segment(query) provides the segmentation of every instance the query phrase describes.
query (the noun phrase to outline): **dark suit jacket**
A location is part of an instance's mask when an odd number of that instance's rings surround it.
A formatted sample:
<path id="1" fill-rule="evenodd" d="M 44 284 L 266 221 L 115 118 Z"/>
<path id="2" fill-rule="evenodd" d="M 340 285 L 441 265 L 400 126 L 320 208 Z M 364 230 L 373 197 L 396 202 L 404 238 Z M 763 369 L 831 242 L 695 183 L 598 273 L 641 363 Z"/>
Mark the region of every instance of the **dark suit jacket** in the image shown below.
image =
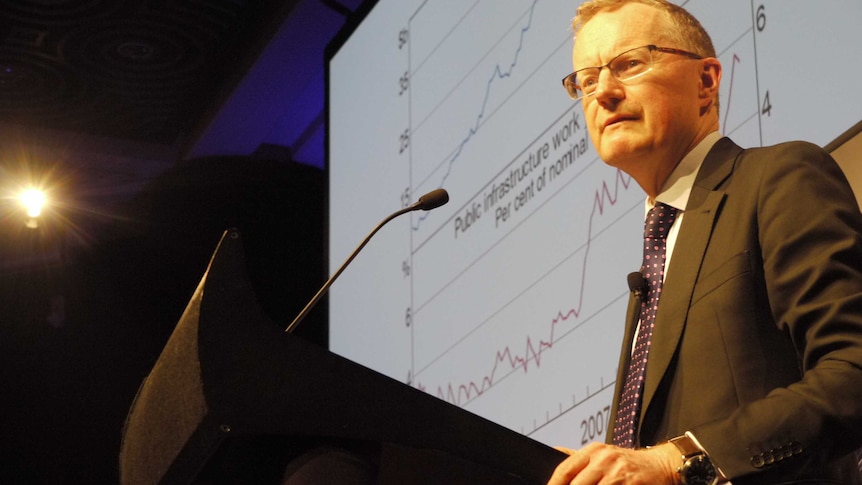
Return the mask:
<path id="1" fill-rule="evenodd" d="M 798 142 L 744 150 L 725 137 L 713 147 L 700 169 L 684 216 L 664 284 L 650 350 L 638 436 L 640 446 L 652 445 L 691 430 L 733 485 L 840 476 L 850 467 L 847 455 L 862 444 L 862 215 L 844 176 L 829 155 L 814 145 Z M 638 317 L 636 300 L 632 297 L 619 367 L 613 419 Z"/>

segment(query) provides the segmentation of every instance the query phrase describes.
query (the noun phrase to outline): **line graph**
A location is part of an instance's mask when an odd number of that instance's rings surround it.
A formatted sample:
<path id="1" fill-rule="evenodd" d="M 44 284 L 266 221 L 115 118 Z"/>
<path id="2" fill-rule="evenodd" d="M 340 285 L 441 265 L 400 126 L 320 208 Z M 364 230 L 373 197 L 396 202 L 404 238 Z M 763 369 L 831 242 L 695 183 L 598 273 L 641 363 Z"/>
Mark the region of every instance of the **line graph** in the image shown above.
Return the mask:
<path id="1" fill-rule="evenodd" d="M 722 134 L 731 136 L 739 143 L 746 145 L 761 145 L 760 135 L 751 122 L 757 120 L 757 90 L 753 89 L 756 65 L 752 60 L 754 56 L 752 42 L 753 26 L 739 26 L 741 31 L 734 31 L 728 35 L 736 36 L 724 45 L 718 56 L 723 65 L 724 73 L 724 78 L 721 85 L 720 100 L 722 112 L 720 118 Z"/>
<path id="2" fill-rule="evenodd" d="M 466 127 L 466 133 L 456 145 L 453 151 L 440 161 L 438 167 L 424 175 L 414 186 L 424 187 L 431 182 L 430 178 L 442 168 L 443 172 L 434 188 L 445 188 L 454 165 L 461 155 L 465 147 L 479 131 L 488 112 L 490 97 L 496 82 L 509 78 L 518 65 L 518 61 L 523 49 L 526 35 L 531 29 L 534 11 L 539 0 L 534 0 L 525 13 L 526 21 L 519 19 L 512 28 L 506 31 L 503 36 L 510 35 L 513 30 L 517 33 L 517 45 L 510 57 L 511 61 L 505 66 L 498 62 L 493 67 L 484 86 L 484 92 L 473 122 Z M 473 71 L 479 68 L 502 40 L 493 45 L 487 52 L 465 76 L 455 84 L 447 94 L 437 101 L 435 105 L 413 126 L 411 117 L 411 126 L 410 131 L 413 137 L 421 134 L 422 127 L 434 113 L 450 99 L 455 91 L 463 86 L 466 79 L 473 75 Z M 430 213 L 424 213 L 415 218 L 412 229 L 417 232 Z M 420 67 L 427 63 L 427 58 L 421 60 Z M 461 25 L 463 18 L 457 22 L 456 27 Z M 410 90 L 411 104 L 414 90 Z M 413 159 L 413 153 L 411 149 L 411 164 Z M 474 10 L 471 6 L 468 14 Z M 412 72 L 411 77 L 415 76 L 416 72 Z M 432 52 L 438 51 L 436 46 Z M 416 153 L 417 158 L 422 155 Z"/>
<path id="3" fill-rule="evenodd" d="M 574 252 L 583 252 L 578 294 L 574 306 L 564 311 L 560 311 L 551 319 L 547 338 L 539 338 L 535 344 L 532 337 L 527 335 L 523 353 L 515 353 L 509 345 L 497 351 L 491 370 L 482 378 L 463 384 L 450 383 L 437 386 L 435 394 L 439 397 L 459 406 L 481 395 L 498 381 L 498 371 L 501 367 L 506 374 L 519 368 L 527 373 L 531 362 L 537 367 L 541 366 L 542 352 L 552 349 L 556 340 L 575 330 L 576 327 L 568 329 L 562 335 L 558 335 L 558 326 L 572 319 L 580 320 L 584 303 L 584 289 L 587 284 L 587 264 L 595 235 L 593 233 L 593 219 L 604 214 L 606 206 L 614 206 L 619 199 L 620 192 L 628 189 L 631 183 L 631 177 L 616 169 L 612 189 L 606 181 L 596 190 L 591 211 L 590 211 L 586 243 Z M 427 392 L 427 387 L 419 380 L 417 387 Z M 424 369 L 419 371 L 420 376 Z"/>
<path id="4" fill-rule="evenodd" d="M 597 165 L 589 168 L 609 173 L 609 177 L 593 188 L 585 216 L 586 236 L 580 235 L 581 245 L 568 249 L 568 254 L 530 284 L 513 296 L 466 334 L 420 367 L 413 376 L 415 386 L 455 405 L 480 408 L 484 406 L 479 399 L 504 382 L 529 373 L 538 383 L 544 379 L 534 372 L 541 367 L 544 375 L 547 359 L 558 353 L 551 361 L 552 373 L 560 372 L 561 361 L 565 362 L 567 354 L 587 341 L 593 342 L 611 340 L 620 332 L 621 313 L 628 291 L 621 279 L 618 292 L 612 297 L 595 298 L 590 292 L 591 262 L 594 250 L 606 244 L 598 242 L 604 238 L 615 239 L 621 231 L 626 231 L 630 220 L 642 217 L 642 200 L 638 192 L 630 190 L 631 178 L 622 172 Z M 520 310 L 511 308 L 536 297 L 528 293 L 545 285 L 562 289 L 552 299 L 573 302 L 548 316 L 544 325 L 536 321 L 541 312 L 532 312 L 530 317 L 515 317 Z M 596 382 L 585 381 L 575 386 L 586 388 L 603 389 L 614 380 L 615 357 L 595 356 L 594 361 L 599 374 Z M 558 409 L 572 409 L 573 396 L 567 391 L 557 397 Z M 466 362 L 472 362 L 469 368 L 445 369 L 451 361 Z M 496 399 L 517 391 L 519 383 L 515 387 L 498 391 Z M 515 420 L 506 424 L 515 429 L 534 426 Z M 478 342 L 499 341 L 495 349 Z M 479 377 L 467 378 L 471 373 L 484 368 Z M 471 358 L 465 358 L 464 353 L 475 353 Z M 608 332 L 608 324 L 616 328 L 613 332 Z M 526 318 L 518 324 L 517 318 Z"/>
<path id="5" fill-rule="evenodd" d="M 730 108 L 732 105 L 732 98 L 734 83 L 734 76 L 737 64 L 741 63 L 741 60 L 738 55 L 734 52 L 731 68 L 729 87 L 727 96 L 726 100 L 727 108 L 725 113 L 723 125 L 722 132 L 727 133 L 727 119 L 729 118 Z"/>
<path id="6" fill-rule="evenodd" d="M 485 85 L 484 94 L 473 124 L 467 127 L 465 136 L 457 145 L 453 153 L 442 162 L 446 166 L 438 186 L 443 188 L 451 172 L 452 166 L 461 154 L 465 146 L 479 130 L 487 111 L 491 92 L 495 82 L 510 77 L 518 64 L 518 60 L 523 48 L 525 36 L 530 29 L 532 24 L 533 12 L 539 0 L 533 0 L 532 4 L 528 10 L 526 24 L 520 28 L 517 47 L 508 66 L 504 68 L 498 63 L 493 67 L 492 72 Z M 414 134 L 421 126 L 421 121 L 416 129 L 411 130 Z M 444 104 L 449 95 L 439 101 Z M 462 84 L 459 82 L 454 90 Z M 424 180 L 417 185 L 423 185 Z"/>

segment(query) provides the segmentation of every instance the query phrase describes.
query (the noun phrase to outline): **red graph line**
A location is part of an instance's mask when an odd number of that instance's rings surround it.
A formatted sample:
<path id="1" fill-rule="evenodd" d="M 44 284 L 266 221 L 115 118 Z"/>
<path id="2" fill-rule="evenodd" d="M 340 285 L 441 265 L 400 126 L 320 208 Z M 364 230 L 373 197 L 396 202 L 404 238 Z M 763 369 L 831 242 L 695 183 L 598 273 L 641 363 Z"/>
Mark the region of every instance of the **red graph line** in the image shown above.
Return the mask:
<path id="1" fill-rule="evenodd" d="M 727 107 L 722 128 L 722 133 L 727 135 L 726 126 L 730 111 L 734 82 L 735 68 L 736 64 L 742 62 L 738 55 L 734 53 L 732 64 L 730 80 L 729 85 L 729 89 L 727 101 Z"/>
<path id="2" fill-rule="evenodd" d="M 632 178 L 617 169 L 612 190 L 604 180 L 601 187 L 596 190 L 589 220 L 587 239 L 580 278 L 580 289 L 577 305 L 571 309 L 558 311 L 556 316 L 550 321 L 549 337 L 545 340 L 540 338 L 536 344 L 531 337 L 527 336 L 523 355 L 516 355 L 509 346 L 497 351 L 492 369 L 488 374 L 477 381 L 471 381 L 465 384 L 448 383 L 437 387 L 436 396 L 458 406 L 464 402 L 481 395 L 493 386 L 499 369 L 512 371 L 520 367 L 527 373 L 531 361 L 535 362 L 535 367 L 540 367 L 543 352 L 554 347 L 556 326 L 572 318 L 577 319 L 581 313 L 586 275 L 586 265 L 592 241 L 593 220 L 596 213 L 602 215 L 606 208 L 616 204 L 620 191 L 620 186 L 627 191 Z M 426 386 L 417 382 L 417 388 L 427 392 Z"/>

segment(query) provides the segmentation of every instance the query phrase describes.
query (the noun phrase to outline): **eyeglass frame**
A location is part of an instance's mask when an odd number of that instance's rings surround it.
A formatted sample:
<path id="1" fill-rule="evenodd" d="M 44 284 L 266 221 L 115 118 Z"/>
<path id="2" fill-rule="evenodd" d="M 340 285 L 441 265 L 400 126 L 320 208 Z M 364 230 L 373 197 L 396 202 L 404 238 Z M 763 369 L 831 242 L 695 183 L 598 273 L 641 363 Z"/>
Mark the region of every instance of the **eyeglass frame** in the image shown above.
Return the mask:
<path id="1" fill-rule="evenodd" d="M 586 70 L 597 69 L 600 73 L 602 69 L 608 68 L 612 76 L 621 82 L 626 82 L 644 75 L 651 71 L 654 65 L 654 60 L 652 55 L 653 51 L 672 54 L 681 55 L 691 59 L 700 60 L 705 59 L 701 55 L 685 50 L 667 47 L 661 47 L 653 44 L 649 44 L 628 49 L 615 56 L 606 64 L 601 66 L 587 67 L 576 70 L 562 78 L 562 85 L 571 99 L 577 100 L 586 98 L 595 95 L 596 90 L 579 96 L 572 96 L 566 81 L 571 78 L 576 79 L 578 73 Z M 642 72 L 624 80 L 619 79 L 609 67 L 622 56 L 630 52 L 648 47 L 650 56 L 650 63 L 649 68 Z M 579 89 L 573 88 L 575 92 L 579 91 L 583 93 L 584 91 Z M 573 81 L 571 85 L 577 85 Z"/>

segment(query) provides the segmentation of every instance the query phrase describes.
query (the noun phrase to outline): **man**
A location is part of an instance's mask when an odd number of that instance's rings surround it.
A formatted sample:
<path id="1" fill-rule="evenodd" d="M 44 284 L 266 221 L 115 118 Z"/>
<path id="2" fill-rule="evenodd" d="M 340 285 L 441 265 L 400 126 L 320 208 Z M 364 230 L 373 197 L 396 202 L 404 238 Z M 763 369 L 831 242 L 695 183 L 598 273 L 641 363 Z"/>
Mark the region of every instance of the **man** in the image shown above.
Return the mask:
<path id="1" fill-rule="evenodd" d="M 669 207 L 676 215 L 667 237 L 661 298 L 648 337 L 645 377 L 636 395 L 631 446 L 593 443 L 580 450 L 562 449 L 571 455 L 558 466 L 548 485 L 605 483 L 696 484 L 730 480 L 735 485 L 758 483 L 856 483 L 853 450 L 862 445 L 862 216 L 845 178 L 829 156 L 815 146 L 801 142 L 744 150 L 719 135 L 718 94 L 722 70 L 706 31 L 686 10 L 661 0 L 591 0 L 582 4 L 574 21 L 573 74 L 563 80 L 570 95 L 581 100 L 591 139 L 603 161 L 630 174 L 647 194 L 646 207 Z M 631 297 L 610 425 L 620 439 L 627 415 L 619 410 L 637 335 L 644 331 L 638 294 Z"/>

